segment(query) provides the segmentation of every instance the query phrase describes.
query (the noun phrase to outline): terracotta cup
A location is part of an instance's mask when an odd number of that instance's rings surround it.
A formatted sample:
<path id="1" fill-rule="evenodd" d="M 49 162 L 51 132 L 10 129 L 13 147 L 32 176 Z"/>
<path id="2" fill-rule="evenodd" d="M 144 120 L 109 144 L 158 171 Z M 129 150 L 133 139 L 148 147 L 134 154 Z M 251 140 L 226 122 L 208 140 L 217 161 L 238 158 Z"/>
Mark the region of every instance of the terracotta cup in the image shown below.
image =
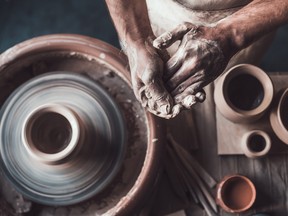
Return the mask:
<path id="1" fill-rule="evenodd" d="M 260 118 L 265 112 L 271 103 L 273 96 L 274 91 L 272 82 L 268 75 L 264 71 L 257 67 L 252 65 L 246 64 L 241 64 L 233 67 L 229 70 L 216 81 L 214 96 L 215 103 L 220 113 L 229 120 L 237 123 L 241 123 L 252 122 Z"/>
<path id="2" fill-rule="evenodd" d="M 242 140 L 242 144 L 241 142 L 243 152 L 247 157 L 252 158 L 256 158 L 265 156 L 269 151 L 271 148 L 271 141 L 270 137 L 266 132 L 259 130 L 253 130 L 244 134 Z"/>
<path id="3" fill-rule="evenodd" d="M 252 207 L 255 201 L 256 197 L 256 190 L 254 184 L 246 177 L 241 175 L 235 174 L 237 175 L 231 175 L 224 177 L 222 181 L 218 184 L 216 201 L 219 206 L 224 210 L 227 212 L 234 213 L 240 213 L 245 211 Z"/>
<path id="4" fill-rule="evenodd" d="M 278 138 L 286 144 L 288 144 L 288 87 L 282 94 L 278 102 L 278 105 L 273 108 L 270 114 L 270 122 L 273 129 Z"/>

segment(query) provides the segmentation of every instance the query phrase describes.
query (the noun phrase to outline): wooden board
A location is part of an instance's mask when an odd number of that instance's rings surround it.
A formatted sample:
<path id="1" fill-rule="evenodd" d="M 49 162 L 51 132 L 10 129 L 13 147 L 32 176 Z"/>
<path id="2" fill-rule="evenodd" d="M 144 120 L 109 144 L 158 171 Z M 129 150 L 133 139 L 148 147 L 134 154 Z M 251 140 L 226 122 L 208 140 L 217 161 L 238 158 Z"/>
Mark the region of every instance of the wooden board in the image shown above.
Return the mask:
<path id="1" fill-rule="evenodd" d="M 207 97 L 206 101 L 202 104 L 197 105 L 194 110 L 199 142 L 199 149 L 197 154 L 199 161 L 209 174 L 219 182 L 224 176 L 235 173 L 244 175 L 251 179 L 255 185 L 257 193 L 256 203 L 250 210 L 242 214 L 234 214 L 238 216 L 249 216 L 260 212 L 275 216 L 288 216 L 288 159 L 287 154 L 272 154 L 268 155 L 263 158 L 253 159 L 248 158 L 242 155 L 217 155 L 217 127 L 215 105 L 213 97 L 213 84 L 206 89 Z M 220 211 L 219 216 L 229 216 L 234 215 L 219 209 Z M 206 212 L 202 214 L 191 211 L 191 215 L 207 216 Z M 283 83 L 288 85 L 288 82 L 283 79 Z M 280 74 L 273 73 L 273 76 Z"/>
<path id="2" fill-rule="evenodd" d="M 234 215 L 241 216 L 249 216 L 260 212 L 275 216 L 288 216 L 288 159 L 287 154 L 269 154 L 263 158 L 251 159 L 243 155 L 218 155 L 217 135 L 216 110 L 213 95 L 213 84 L 208 86 L 205 90 L 207 94 L 207 98 L 204 103 L 195 105 L 193 112 L 195 124 L 197 127 L 194 132 L 195 127 L 191 128 L 192 133 L 197 135 L 199 149 L 192 154 L 197 157 L 199 162 L 210 175 L 218 182 L 226 175 L 237 173 L 244 175 L 251 179 L 255 185 L 257 193 L 256 203 L 250 210 L 244 213 Z M 160 199 L 154 201 L 154 208 L 158 209 L 158 212 L 173 212 L 171 207 L 174 207 L 174 212 L 178 210 L 184 209 L 187 216 L 193 215 L 198 216 L 208 216 L 201 206 L 194 203 L 185 204 L 173 191 L 172 186 L 167 183 L 167 178 L 164 174 L 159 184 L 163 189 L 158 191 Z M 233 214 L 228 213 L 219 208 L 219 216 L 232 216 Z M 283 78 L 283 84 L 288 83 Z M 152 215 L 165 215 L 163 214 L 149 214 Z M 228 136 L 234 136 L 230 132 Z M 271 76 L 279 75 L 273 73 Z M 191 143 L 195 141 L 191 138 Z M 179 128 L 179 125 L 174 126 Z"/>
<path id="3" fill-rule="evenodd" d="M 273 107 L 277 106 L 277 101 L 275 97 L 277 95 L 283 91 L 283 89 L 288 88 L 288 73 L 270 73 L 269 75 L 271 79 L 274 86 L 275 94 L 274 99 L 270 107 L 267 111 L 263 117 L 255 122 L 248 124 L 242 124 L 234 123 L 227 119 L 216 109 L 216 121 L 217 135 L 218 155 L 239 155 L 243 154 L 241 146 L 241 141 L 244 134 L 250 131 L 255 129 L 264 131 L 269 134 L 271 139 L 272 143 L 271 149 L 269 153 L 273 154 L 278 153 L 288 153 L 288 145 L 285 144 L 280 140 L 278 138 L 271 127 L 269 119 L 269 115 Z"/>

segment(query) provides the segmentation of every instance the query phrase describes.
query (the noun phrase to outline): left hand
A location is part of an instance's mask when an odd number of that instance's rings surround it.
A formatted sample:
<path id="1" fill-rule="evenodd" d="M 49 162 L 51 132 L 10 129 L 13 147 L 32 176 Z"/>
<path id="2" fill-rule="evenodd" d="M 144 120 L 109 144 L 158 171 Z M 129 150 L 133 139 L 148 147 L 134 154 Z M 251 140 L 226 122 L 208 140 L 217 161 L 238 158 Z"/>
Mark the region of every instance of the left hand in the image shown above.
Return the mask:
<path id="1" fill-rule="evenodd" d="M 230 59 L 235 53 L 225 49 L 229 43 L 229 38 L 223 37 L 223 34 L 217 34 L 214 27 L 196 26 L 190 23 L 183 23 L 171 31 L 163 34 L 154 40 L 153 46 L 159 49 L 163 49 L 168 47 L 178 40 L 182 40 L 176 52 L 166 64 L 166 68 L 164 76 L 164 80 L 166 81 L 166 87 L 173 97 L 175 103 L 179 111 L 183 109 L 190 109 L 196 102 L 205 100 L 205 93 L 203 93 L 202 88 L 217 78 L 224 70 Z"/>

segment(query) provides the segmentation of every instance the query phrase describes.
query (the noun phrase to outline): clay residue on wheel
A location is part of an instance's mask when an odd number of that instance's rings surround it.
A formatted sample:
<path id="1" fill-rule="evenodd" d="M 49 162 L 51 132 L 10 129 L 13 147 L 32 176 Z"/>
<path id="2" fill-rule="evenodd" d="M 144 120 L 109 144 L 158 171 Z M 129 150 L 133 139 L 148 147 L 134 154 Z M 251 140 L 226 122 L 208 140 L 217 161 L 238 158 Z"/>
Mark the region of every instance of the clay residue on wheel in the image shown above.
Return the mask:
<path id="1" fill-rule="evenodd" d="M 100 215 L 112 208 L 127 194 L 134 184 L 141 171 L 146 154 L 148 140 L 147 122 L 144 111 L 140 104 L 135 99 L 133 92 L 127 83 L 109 66 L 99 60 L 73 52 L 49 52 L 45 54 L 40 54 L 21 59 L 1 71 L 0 76 L 0 88 L 1 92 L 0 99 L 1 106 L 9 95 L 21 84 L 36 76 L 47 72 L 60 71 L 76 72 L 90 77 L 106 89 L 115 100 L 119 106 L 124 117 L 127 129 L 127 148 L 124 161 L 120 171 L 110 185 L 106 189 L 96 196 L 82 203 L 72 206 L 58 208 L 45 206 L 34 204 L 30 214 L 36 213 L 40 215 L 62 215 L 63 211 L 67 212 L 67 215 L 71 214 L 76 215 Z M 6 190 L 13 190 L 8 188 Z"/>

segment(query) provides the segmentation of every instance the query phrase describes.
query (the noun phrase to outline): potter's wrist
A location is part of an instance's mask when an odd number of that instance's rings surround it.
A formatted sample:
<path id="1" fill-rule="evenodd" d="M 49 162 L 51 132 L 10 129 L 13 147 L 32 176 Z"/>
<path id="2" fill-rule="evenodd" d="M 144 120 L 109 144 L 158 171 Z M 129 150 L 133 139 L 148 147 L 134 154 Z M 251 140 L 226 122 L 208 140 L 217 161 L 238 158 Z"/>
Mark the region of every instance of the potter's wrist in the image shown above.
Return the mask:
<path id="1" fill-rule="evenodd" d="M 243 33 L 239 32 L 234 24 L 226 23 L 219 23 L 215 28 L 216 33 L 214 34 L 218 35 L 219 44 L 223 50 L 223 53 L 228 57 L 232 57 L 234 54 L 248 46 L 246 38 L 245 38 Z"/>
<path id="2" fill-rule="evenodd" d="M 155 38 L 155 36 L 153 35 L 148 35 L 150 36 L 142 37 L 127 37 L 124 39 L 120 39 L 120 41 L 122 48 L 126 51 L 132 48 L 137 50 L 139 51 L 146 50 L 148 45 L 148 47 L 153 47 L 152 43 Z"/>

